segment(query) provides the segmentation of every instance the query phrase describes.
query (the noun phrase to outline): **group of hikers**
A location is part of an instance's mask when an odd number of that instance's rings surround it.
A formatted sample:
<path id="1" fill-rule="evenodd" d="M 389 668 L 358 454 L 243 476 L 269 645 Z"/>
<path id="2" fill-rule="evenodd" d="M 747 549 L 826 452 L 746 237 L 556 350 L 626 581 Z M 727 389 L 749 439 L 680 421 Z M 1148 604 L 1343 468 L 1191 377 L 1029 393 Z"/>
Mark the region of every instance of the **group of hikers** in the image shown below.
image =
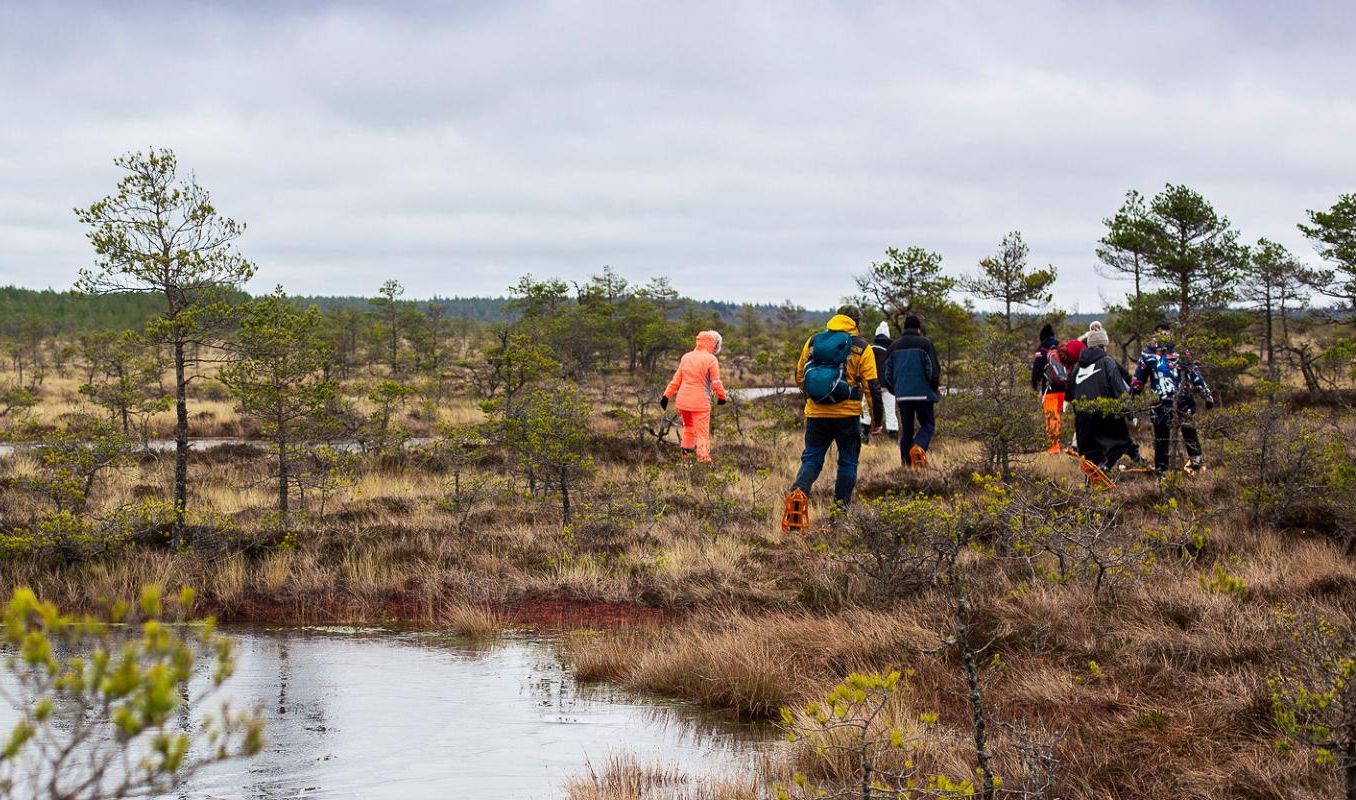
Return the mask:
<path id="1" fill-rule="evenodd" d="M 1101 322 L 1093 321 L 1081 336 L 1061 343 L 1050 324 L 1043 325 L 1031 364 L 1031 387 L 1040 398 L 1049 452 L 1075 454 L 1092 484 L 1111 485 L 1108 475 L 1116 470 L 1165 472 L 1170 468 L 1173 433 L 1179 433 L 1188 457 L 1187 472 L 1202 470 L 1202 448 L 1193 420 L 1199 399 L 1208 410 L 1215 404 L 1210 388 L 1189 353 L 1175 348 L 1172 322 L 1162 321 L 1138 358 L 1133 374 L 1106 351 L 1111 339 Z M 800 467 L 787 499 L 783 528 L 802 528 L 808 518 L 808 494 L 821 472 L 831 445 L 838 449 L 834 504 L 840 510 L 851 502 L 862 444 L 888 430 L 897 437 L 901 460 L 906 467 L 925 467 L 936 426 L 935 406 L 941 399 L 941 364 L 918 316 L 906 315 L 902 334 L 892 340 L 888 323 L 880 323 L 871 342 L 861 334 L 861 311 L 846 304 L 803 344 L 795 378 L 804 396 L 805 435 Z M 729 395 L 720 378 L 721 334 L 710 330 L 698 333 L 695 348 L 683 356 L 659 403 L 665 410 L 673 400 L 682 420 L 682 458 L 711 461 L 710 423 L 713 400 L 723 406 Z M 1154 444 L 1152 467 L 1145 463 L 1129 430 L 1139 420 L 1126 410 L 1128 398 L 1144 393 L 1154 398 L 1150 410 Z M 1075 412 L 1075 434 L 1066 446 L 1062 436 L 1062 416 L 1072 402 Z"/>
<path id="2" fill-rule="evenodd" d="M 1092 321 L 1087 332 L 1077 339 L 1060 343 L 1047 323 L 1040 332 L 1040 342 L 1031 362 L 1031 388 L 1041 395 L 1050 452 L 1061 452 L 1061 413 L 1072 399 L 1076 415 L 1072 451 L 1093 469 L 1085 469 L 1095 483 L 1107 483 L 1106 474 L 1115 468 L 1165 473 L 1171 465 L 1173 433 L 1179 433 L 1187 453 L 1186 472 L 1203 470 L 1202 449 L 1194 422 L 1198 397 L 1207 409 L 1214 408 L 1214 397 L 1201 371 L 1188 351 L 1179 352 L 1174 344 L 1172 322 L 1159 322 L 1151 339 L 1139 355 L 1133 375 L 1106 351 L 1110 339 L 1101 322 Z M 1149 414 L 1153 430 L 1154 452 L 1152 466 L 1146 465 L 1127 425 L 1139 421 L 1123 409 L 1125 398 L 1145 393 L 1152 398 Z M 1119 464 L 1123 456 L 1129 463 Z"/>

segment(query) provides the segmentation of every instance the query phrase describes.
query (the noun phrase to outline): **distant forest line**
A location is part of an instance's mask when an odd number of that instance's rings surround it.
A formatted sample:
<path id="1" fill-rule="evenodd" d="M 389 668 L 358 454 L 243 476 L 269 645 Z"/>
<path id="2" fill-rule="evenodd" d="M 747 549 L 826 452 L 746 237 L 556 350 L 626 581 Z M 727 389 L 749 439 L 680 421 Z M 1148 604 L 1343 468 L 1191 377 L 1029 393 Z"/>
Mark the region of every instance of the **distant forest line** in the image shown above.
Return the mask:
<path id="1" fill-rule="evenodd" d="M 27 318 L 39 318 L 46 321 L 50 335 L 75 335 L 93 331 L 139 329 L 163 310 L 163 296 L 136 293 L 93 295 L 73 291 L 41 290 L 10 285 L 0 287 L 0 326 Z M 441 306 L 445 317 L 489 324 L 512 322 L 517 317 L 507 307 L 510 297 L 436 297 L 410 301 L 422 312 L 433 306 Z M 295 295 L 291 298 L 302 307 L 314 305 L 323 311 L 350 309 L 362 311 L 370 308 L 372 297 L 354 296 Z M 714 300 L 690 300 L 700 311 L 717 314 L 728 324 L 733 324 L 743 303 Z M 764 321 L 774 320 L 790 304 L 750 303 Z M 1101 311 L 1064 315 L 1066 321 L 1085 322 L 1102 318 Z M 807 322 L 814 322 L 831 313 L 830 308 L 819 310 L 798 309 Z M 251 296 L 240 291 L 233 299 L 243 300 Z"/>
<path id="2" fill-rule="evenodd" d="M 93 295 L 73 291 L 39 290 L 9 285 L 0 288 L 0 325 L 26 318 L 41 318 L 46 322 L 50 333 L 60 335 L 78 334 L 98 330 L 124 330 L 139 329 L 163 310 L 164 300 L 160 295 L 136 293 Z M 445 318 L 470 320 L 478 323 L 495 324 L 515 321 L 516 317 L 507 307 L 510 297 L 435 297 L 409 302 L 422 313 L 432 306 L 441 306 Z M 296 295 L 291 298 L 302 307 L 313 305 L 324 311 L 370 309 L 372 296 L 338 296 Z M 733 323 L 743 303 L 713 300 L 688 300 L 700 312 L 717 314 L 725 321 Z M 750 303 L 764 320 L 770 320 L 789 304 Z M 799 309 L 806 319 L 817 319 L 831 312 Z M 251 296 L 240 291 L 226 299 L 243 300 Z"/>

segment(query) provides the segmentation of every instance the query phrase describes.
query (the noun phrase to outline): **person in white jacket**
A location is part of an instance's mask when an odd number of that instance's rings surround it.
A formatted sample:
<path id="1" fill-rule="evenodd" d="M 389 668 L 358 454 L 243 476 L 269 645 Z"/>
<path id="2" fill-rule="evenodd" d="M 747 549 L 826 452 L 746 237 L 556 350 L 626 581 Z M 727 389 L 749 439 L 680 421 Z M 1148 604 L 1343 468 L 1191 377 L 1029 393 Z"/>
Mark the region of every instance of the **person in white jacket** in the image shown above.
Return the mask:
<path id="1" fill-rule="evenodd" d="M 892 342 L 888 321 L 882 321 L 877 328 L 871 346 L 871 350 L 876 360 L 878 371 L 884 369 L 884 356 Z M 897 438 L 899 427 L 897 408 L 894 396 L 887 391 L 883 390 L 884 422 L 884 428 L 893 438 Z M 864 441 L 868 438 L 871 422 L 869 409 L 864 407 L 861 419 Z"/>

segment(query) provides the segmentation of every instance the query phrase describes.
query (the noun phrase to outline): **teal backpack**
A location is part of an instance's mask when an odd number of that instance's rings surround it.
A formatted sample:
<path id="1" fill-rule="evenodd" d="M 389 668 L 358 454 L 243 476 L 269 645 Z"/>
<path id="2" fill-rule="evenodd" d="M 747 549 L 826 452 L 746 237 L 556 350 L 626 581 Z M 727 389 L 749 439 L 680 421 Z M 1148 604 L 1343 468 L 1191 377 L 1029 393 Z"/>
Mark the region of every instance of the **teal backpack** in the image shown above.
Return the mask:
<path id="1" fill-rule="evenodd" d="M 853 349 L 853 336 L 847 332 L 825 329 L 811 338 L 809 355 L 802 377 L 804 392 L 814 402 L 822 404 L 833 404 L 852 399 L 861 399 L 860 391 L 848 383 L 846 366 Z"/>

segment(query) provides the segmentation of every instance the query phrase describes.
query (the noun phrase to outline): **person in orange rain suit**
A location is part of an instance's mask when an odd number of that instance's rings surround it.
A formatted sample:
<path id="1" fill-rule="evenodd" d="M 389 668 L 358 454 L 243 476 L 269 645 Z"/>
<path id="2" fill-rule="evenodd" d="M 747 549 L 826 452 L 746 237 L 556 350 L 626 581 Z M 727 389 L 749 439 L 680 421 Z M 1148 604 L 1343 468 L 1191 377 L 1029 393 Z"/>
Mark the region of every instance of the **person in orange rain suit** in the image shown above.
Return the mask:
<path id="1" fill-rule="evenodd" d="M 691 458 L 694 451 L 699 462 L 711 462 L 710 424 L 711 414 L 711 399 L 713 395 L 719 405 L 724 405 L 729 398 L 720 378 L 720 366 L 717 356 L 722 346 L 722 336 L 715 330 L 705 330 L 697 334 L 695 349 L 683 355 L 675 373 L 660 401 L 661 408 L 666 409 L 670 400 L 676 398 L 676 407 L 682 419 L 683 427 L 681 447 L 684 459 Z"/>
<path id="2" fill-rule="evenodd" d="M 1046 452 L 1057 453 L 1061 451 L 1061 416 L 1067 392 L 1070 388 L 1069 372 L 1059 352 L 1060 343 L 1054 334 L 1052 325 L 1047 323 L 1040 330 L 1038 348 L 1033 356 L 1031 368 L 1031 388 L 1041 396 L 1047 436 L 1049 443 Z"/>

